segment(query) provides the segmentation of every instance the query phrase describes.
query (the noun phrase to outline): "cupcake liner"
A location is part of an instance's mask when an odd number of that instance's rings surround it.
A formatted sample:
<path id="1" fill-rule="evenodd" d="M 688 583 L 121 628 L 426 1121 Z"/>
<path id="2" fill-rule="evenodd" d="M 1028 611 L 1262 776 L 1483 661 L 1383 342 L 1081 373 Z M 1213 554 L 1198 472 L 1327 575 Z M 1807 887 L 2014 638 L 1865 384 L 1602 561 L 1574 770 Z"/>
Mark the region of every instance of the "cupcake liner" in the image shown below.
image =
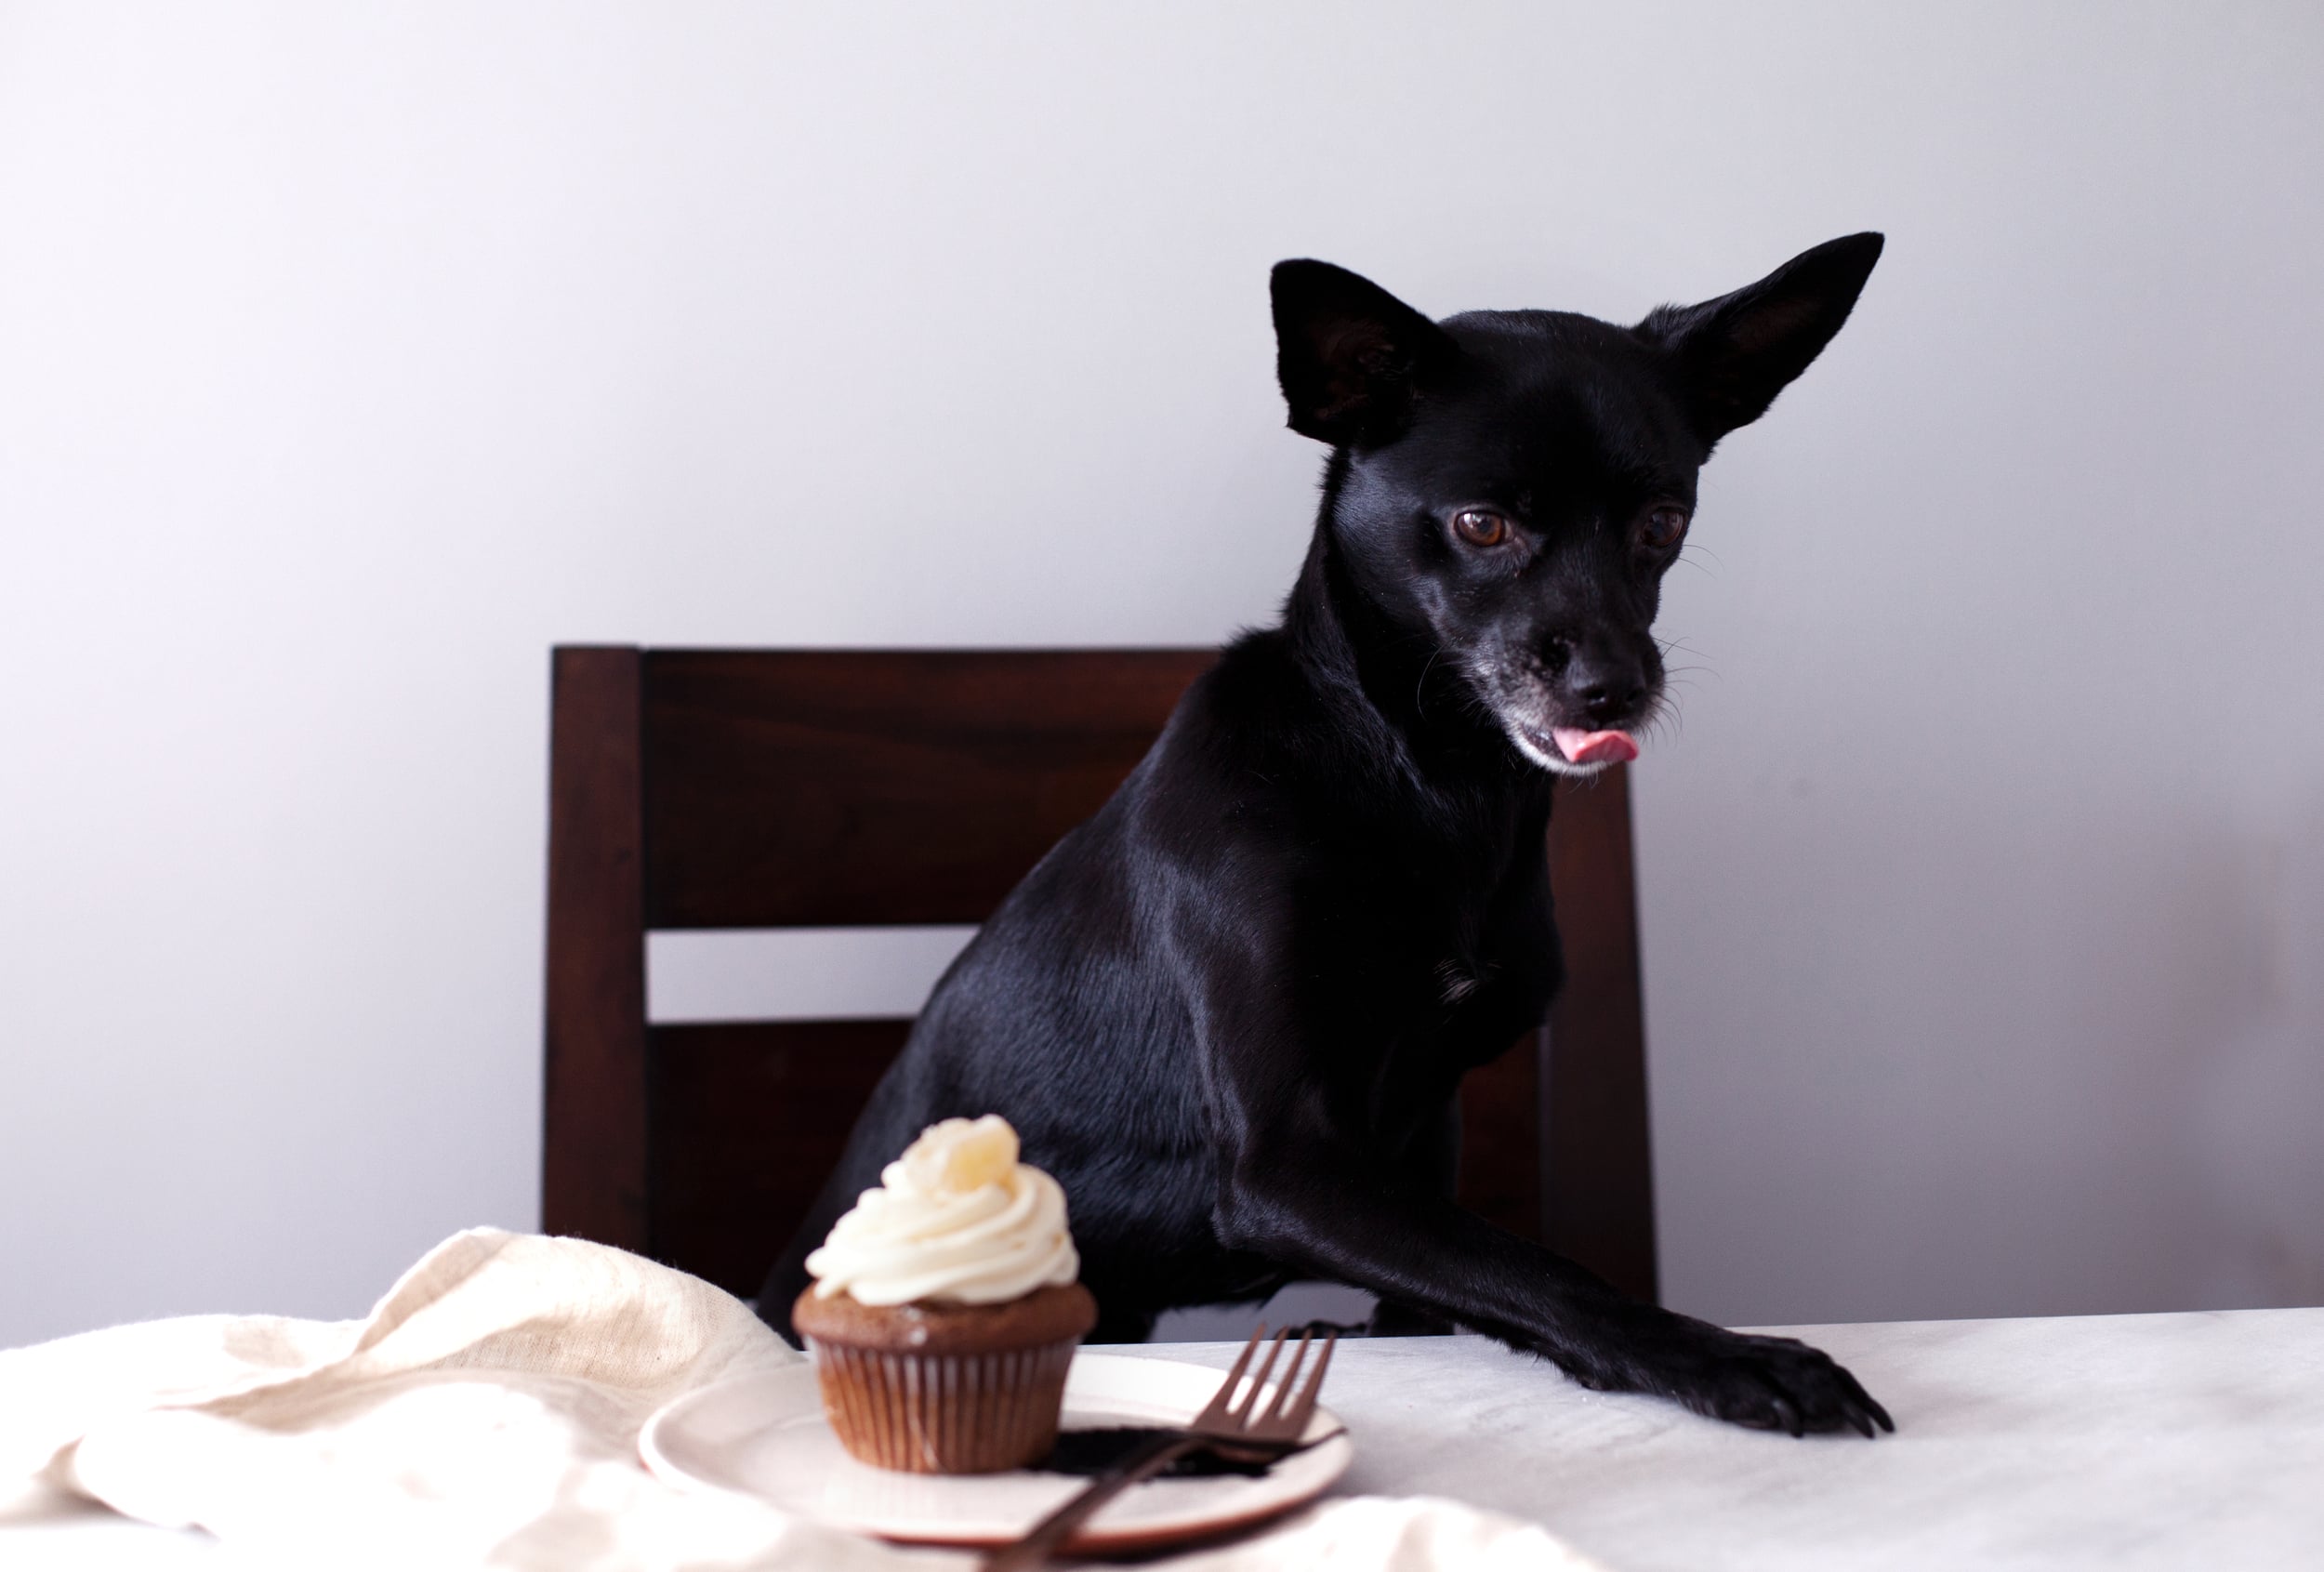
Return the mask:
<path id="1" fill-rule="evenodd" d="M 990 1473 L 1025 1466 L 1045 1457 L 1055 1444 L 1064 1384 L 1079 1338 L 1023 1348 L 978 1353 L 919 1353 L 865 1348 L 809 1336 L 804 1340 L 815 1364 L 823 1405 L 829 1422 L 846 1450 L 859 1460 L 890 1470 L 928 1473 Z"/>

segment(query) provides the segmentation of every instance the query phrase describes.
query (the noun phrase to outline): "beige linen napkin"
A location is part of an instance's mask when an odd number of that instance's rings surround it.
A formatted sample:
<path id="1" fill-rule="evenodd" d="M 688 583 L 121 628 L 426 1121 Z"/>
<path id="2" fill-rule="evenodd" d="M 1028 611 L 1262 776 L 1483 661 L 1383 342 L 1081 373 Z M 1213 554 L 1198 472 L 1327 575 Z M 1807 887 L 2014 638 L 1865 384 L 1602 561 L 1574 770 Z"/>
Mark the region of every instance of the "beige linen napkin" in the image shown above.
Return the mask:
<path id="1" fill-rule="evenodd" d="M 496 1567 L 580 1572 L 793 1567 L 872 1572 L 971 1566 L 960 1552 L 907 1551 L 820 1527 L 739 1495 L 677 1492 L 637 1461 L 637 1433 L 659 1406 L 697 1386 L 799 1357 L 738 1301 L 701 1280 L 606 1246 L 479 1228 L 454 1236 L 416 1263 L 361 1322 L 324 1323 L 272 1317 L 198 1317 L 124 1327 L 0 1354 L 0 1481 L 34 1477 L 158 1526 L 204 1527 L 256 1558 L 306 1566 Z M 1351 1499 L 1325 1501 L 1255 1539 L 1172 1561 L 1192 1572 L 1296 1567 L 1417 1572 L 1451 1568 L 1588 1570 L 1592 1565 L 1535 1527 L 1445 1501 Z"/>

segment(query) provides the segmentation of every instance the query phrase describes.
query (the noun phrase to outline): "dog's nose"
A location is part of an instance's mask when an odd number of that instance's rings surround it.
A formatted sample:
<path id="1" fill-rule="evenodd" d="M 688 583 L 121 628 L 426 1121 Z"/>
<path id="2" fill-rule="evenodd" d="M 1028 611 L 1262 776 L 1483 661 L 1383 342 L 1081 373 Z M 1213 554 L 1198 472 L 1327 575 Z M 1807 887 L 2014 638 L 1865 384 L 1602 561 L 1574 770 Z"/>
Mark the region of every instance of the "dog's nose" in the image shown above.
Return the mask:
<path id="1" fill-rule="evenodd" d="M 1565 680 L 1571 695 L 1591 721 L 1604 723 L 1624 719 L 1633 714 L 1645 694 L 1644 676 L 1633 667 L 1578 654 L 1569 663 Z"/>

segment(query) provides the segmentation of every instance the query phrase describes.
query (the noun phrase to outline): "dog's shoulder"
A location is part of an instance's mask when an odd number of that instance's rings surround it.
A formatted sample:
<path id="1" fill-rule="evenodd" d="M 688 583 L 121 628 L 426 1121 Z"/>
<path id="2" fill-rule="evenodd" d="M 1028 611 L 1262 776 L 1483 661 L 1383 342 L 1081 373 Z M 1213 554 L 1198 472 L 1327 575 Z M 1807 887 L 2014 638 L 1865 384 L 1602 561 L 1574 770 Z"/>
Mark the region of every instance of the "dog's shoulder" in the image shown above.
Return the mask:
<path id="1" fill-rule="evenodd" d="M 1319 785 L 1344 780 L 1346 769 L 1357 753 L 1362 720 L 1369 712 L 1354 694 L 1336 692 L 1331 680 L 1301 657 L 1287 630 L 1278 627 L 1246 632 L 1223 649 L 1220 661 L 1191 686 L 1156 748 L 1156 760 L 1182 785 L 1199 777 L 1215 789 L 1262 797 L 1315 790 Z"/>
<path id="2" fill-rule="evenodd" d="M 1326 704 L 1279 627 L 1246 633 L 1225 648 L 1219 661 L 1190 686 L 1147 760 L 1128 784 L 1124 794 L 1139 826 L 1172 839 L 1191 833 L 1235 842 L 1255 834 L 1280 846 L 1280 834 L 1314 802 L 1334 769 L 1330 755 L 1344 747 Z"/>

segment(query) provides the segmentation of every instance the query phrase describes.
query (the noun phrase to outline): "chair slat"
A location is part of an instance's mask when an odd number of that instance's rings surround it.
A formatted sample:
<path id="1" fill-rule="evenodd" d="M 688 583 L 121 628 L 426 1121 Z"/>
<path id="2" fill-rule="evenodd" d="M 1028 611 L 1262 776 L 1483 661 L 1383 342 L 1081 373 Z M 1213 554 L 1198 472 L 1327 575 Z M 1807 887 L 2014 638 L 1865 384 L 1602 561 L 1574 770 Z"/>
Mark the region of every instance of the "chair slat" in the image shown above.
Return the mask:
<path id="1" fill-rule="evenodd" d="M 649 1186 L 651 1254 L 740 1294 L 753 1295 L 836 1166 L 854 1120 L 909 1034 L 909 1019 L 855 1021 L 682 1024 L 650 1028 L 654 1123 Z M 1506 1056 L 1472 1074 L 1463 1086 L 1463 1144 L 1459 1193 L 1464 1205 L 1502 1227 L 1532 1238 L 1539 1235 L 1538 1143 L 1532 1117 L 1537 1080 L 1536 1033 Z"/>
<path id="2" fill-rule="evenodd" d="M 645 658 L 647 926 L 653 930 L 980 922 L 1063 832 L 1093 814 L 1142 757 L 1188 683 L 1217 658 L 1215 650 L 1063 652 L 649 652 Z"/>

